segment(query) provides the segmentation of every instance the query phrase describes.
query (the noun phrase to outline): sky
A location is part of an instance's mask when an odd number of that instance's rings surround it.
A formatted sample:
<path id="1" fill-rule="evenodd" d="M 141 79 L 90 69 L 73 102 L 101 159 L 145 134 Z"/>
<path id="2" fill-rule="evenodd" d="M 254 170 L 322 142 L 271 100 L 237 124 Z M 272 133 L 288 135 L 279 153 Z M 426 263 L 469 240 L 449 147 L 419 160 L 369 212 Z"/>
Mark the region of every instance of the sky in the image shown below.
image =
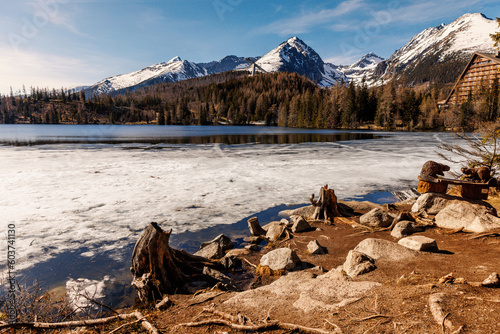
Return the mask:
<path id="1" fill-rule="evenodd" d="M 496 0 L 348 0 L 341 1 L 247 0 L 0 0 L 0 94 L 8 94 L 11 86 L 15 93 L 25 86 L 29 93 L 29 87 L 67 88 L 93 84 L 107 77 L 139 70 L 150 65 L 169 60 L 177 56 L 193 62 L 207 62 L 220 59 L 228 55 L 247 56 L 262 56 L 290 37 L 297 36 L 319 53 L 323 60 L 339 65 L 350 65 L 370 51 L 386 58 L 409 41 L 413 36 L 427 28 L 449 23 L 466 13 L 480 12 L 493 19 L 500 14 L 500 2 Z"/>

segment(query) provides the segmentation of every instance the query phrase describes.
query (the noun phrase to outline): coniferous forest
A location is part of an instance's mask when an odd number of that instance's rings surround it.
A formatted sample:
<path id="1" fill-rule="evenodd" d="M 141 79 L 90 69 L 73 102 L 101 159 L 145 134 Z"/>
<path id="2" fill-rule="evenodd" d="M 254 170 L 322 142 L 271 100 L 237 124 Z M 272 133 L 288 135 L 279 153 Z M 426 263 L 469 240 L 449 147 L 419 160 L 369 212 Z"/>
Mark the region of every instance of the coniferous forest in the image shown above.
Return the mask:
<path id="1" fill-rule="evenodd" d="M 84 91 L 74 92 L 63 89 L 24 88 L 21 94 L 0 96 L 0 123 L 65 124 L 147 124 L 170 125 L 202 125 L 221 124 L 238 125 L 261 124 L 292 127 L 342 129 L 370 128 L 375 129 L 422 130 L 433 130 L 456 129 L 473 130 L 475 124 L 498 119 L 499 93 L 498 87 L 483 87 L 463 105 L 444 109 L 438 109 L 438 101 L 445 99 L 452 88 L 452 84 L 410 86 L 392 81 L 378 87 L 369 87 L 363 82 L 359 84 L 340 82 L 331 88 L 322 88 L 303 76 L 291 73 L 260 74 L 253 77 L 243 72 L 226 72 L 221 74 L 173 83 L 164 83 L 121 94 L 86 96 Z"/>

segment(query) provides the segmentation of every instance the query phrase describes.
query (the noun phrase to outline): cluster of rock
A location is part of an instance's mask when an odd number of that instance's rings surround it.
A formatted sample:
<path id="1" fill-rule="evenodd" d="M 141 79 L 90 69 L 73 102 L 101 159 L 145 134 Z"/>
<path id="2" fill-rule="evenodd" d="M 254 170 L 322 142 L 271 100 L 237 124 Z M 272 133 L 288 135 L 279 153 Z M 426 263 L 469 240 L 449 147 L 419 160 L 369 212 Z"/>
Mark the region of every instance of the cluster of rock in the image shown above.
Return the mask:
<path id="1" fill-rule="evenodd" d="M 167 247 L 170 232 L 166 233 L 156 224 L 152 224 L 137 243 L 133 257 L 134 286 L 140 293 L 141 299 L 156 299 L 189 281 L 189 286 L 182 286 L 187 290 L 194 287 L 194 291 L 203 286 L 216 286 L 221 289 L 240 290 L 237 284 L 223 273 L 243 266 L 239 255 L 248 254 L 250 250 L 260 250 L 260 244 L 264 241 L 274 249 L 263 255 L 257 268 L 268 268 L 264 272 L 274 274 L 306 268 L 295 251 L 287 247 L 279 247 L 283 241 L 293 238 L 297 234 L 317 230 L 307 221 L 315 211 L 314 205 L 279 214 L 290 217 L 261 226 L 257 218 L 253 217 L 247 221 L 251 236 L 245 240 L 250 244 L 243 249 L 233 249 L 234 245 L 229 238 L 221 234 L 212 240 L 202 244 L 200 250 L 193 255 Z M 338 202 L 344 212 L 350 211 L 369 211 L 359 218 L 359 224 L 354 223 L 354 227 L 362 226 L 370 231 L 388 231 L 397 242 L 382 239 L 368 238 L 362 241 L 348 253 L 344 263 L 334 270 L 348 277 L 355 277 L 376 270 L 378 261 L 405 261 L 418 256 L 424 252 L 440 252 L 436 241 L 425 236 L 416 234 L 430 227 L 438 227 L 469 232 L 485 232 L 500 228 L 500 220 L 495 209 L 488 203 L 478 200 L 470 200 L 439 193 L 427 193 L 420 196 L 414 203 L 410 211 L 391 214 L 388 207 L 366 202 Z M 307 246 L 309 255 L 319 256 L 328 253 L 328 249 L 315 240 L 311 240 Z M 488 287 L 500 287 L 500 277 L 494 273 L 481 284 Z M 159 260 L 152 260 L 151 249 L 167 249 Z M 151 248 L 151 241 L 157 242 L 156 248 Z M 168 277 L 157 279 L 166 273 Z M 162 263 L 169 265 L 167 271 Z M 154 270 L 147 269 L 154 265 Z M 157 281 L 166 287 L 161 287 Z"/>

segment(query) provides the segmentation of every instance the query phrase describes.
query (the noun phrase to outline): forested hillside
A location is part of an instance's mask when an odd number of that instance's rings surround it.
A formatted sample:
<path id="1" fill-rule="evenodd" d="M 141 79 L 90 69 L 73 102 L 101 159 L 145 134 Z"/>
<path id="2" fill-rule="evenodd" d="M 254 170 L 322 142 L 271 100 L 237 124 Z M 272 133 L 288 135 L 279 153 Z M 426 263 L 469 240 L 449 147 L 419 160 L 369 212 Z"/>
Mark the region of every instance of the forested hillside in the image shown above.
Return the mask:
<path id="1" fill-rule="evenodd" d="M 0 122 L 5 123 L 128 124 L 197 124 L 201 125 L 216 124 L 242 125 L 249 124 L 262 124 L 293 127 L 328 128 L 375 128 L 415 130 L 454 128 L 465 124 L 472 125 L 477 122 L 495 119 L 498 115 L 498 92 L 485 87 L 475 96 L 471 96 L 467 109 L 461 108 L 439 111 L 437 101 L 444 99 L 450 90 L 451 85 L 410 87 L 406 85 L 400 86 L 394 81 L 378 87 L 368 88 L 366 84 L 348 84 L 340 83 L 330 88 L 322 88 L 303 76 L 289 73 L 262 74 L 252 77 L 240 72 L 226 72 L 219 74 L 175 83 L 159 84 L 120 95 L 106 95 L 86 97 L 84 92 L 77 93 L 64 90 L 52 90 L 32 88 L 18 96 L 1 96 L 0 101 Z"/>

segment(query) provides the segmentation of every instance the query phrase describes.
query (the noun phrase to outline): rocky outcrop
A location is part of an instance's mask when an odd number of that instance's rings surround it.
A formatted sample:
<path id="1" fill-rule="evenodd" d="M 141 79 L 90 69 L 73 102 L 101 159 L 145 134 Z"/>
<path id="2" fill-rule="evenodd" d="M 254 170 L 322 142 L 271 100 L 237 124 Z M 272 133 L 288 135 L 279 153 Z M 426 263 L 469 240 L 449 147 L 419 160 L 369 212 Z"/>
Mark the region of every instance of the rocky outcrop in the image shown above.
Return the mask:
<path id="1" fill-rule="evenodd" d="M 225 302 L 224 305 L 238 307 L 238 311 L 261 309 L 264 304 L 267 309 L 272 308 L 284 309 L 282 307 L 291 307 L 305 312 L 318 311 L 336 311 L 361 297 L 365 296 L 368 292 L 381 285 L 380 283 L 363 281 L 362 282 L 348 280 L 339 270 L 331 270 L 325 274 L 318 276 L 310 272 L 301 271 L 290 273 L 280 278 L 271 284 L 251 290 L 239 293 Z"/>
<path id="2" fill-rule="evenodd" d="M 428 215 L 436 215 L 451 204 L 462 203 L 467 203 L 471 205 L 482 207 L 489 211 L 492 215 L 497 216 L 496 210 L 488 203 L 480 200 L 470 200 L 455 196 L 445 194 L 435 193 L 427 193 L 420 196 L 412 207 L 412 213 L 417 213 L 425 211 Z"/>
<path id="3" fill-rule="evenodd" d="M 435 218 L 435 222 L 438 227 L 450 229 L 461 229 L 466 232 L 470 232 L 481 233 L 500 228 L 500 218 L 496 217 L 496 210 L 492 209 L 491 207 L 472 203 L 465 201 L 454 201 L 447 206 L 438 213 Z"/>

